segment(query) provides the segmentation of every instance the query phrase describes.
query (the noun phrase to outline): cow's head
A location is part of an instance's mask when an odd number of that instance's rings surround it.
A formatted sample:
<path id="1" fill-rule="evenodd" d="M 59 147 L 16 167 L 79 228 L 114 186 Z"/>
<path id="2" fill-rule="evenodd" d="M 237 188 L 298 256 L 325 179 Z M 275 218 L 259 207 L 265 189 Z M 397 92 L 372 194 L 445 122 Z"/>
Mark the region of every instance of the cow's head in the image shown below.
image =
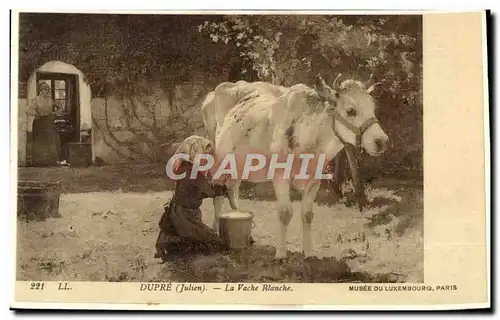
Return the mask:
<path id="1" fill-rule="evenodd" d="M 371 78 L 368 84 L 364 84 L 359 81 L 348 79 L 337 84 L 340 74 L 335 80 L 331 88 L 327 85 L 320 75 L 317 76 L 316 90 L 321 98 L 327 105 L 328 113 L 332 114 L 333 122 L 333 129 L 338 138 L 344 143 L 348 143 L 364 149 L 372 156 L 376 156 L 381 154 L 385 151 L 388 141 L 388 137 L 382 129 L 379 124 L 375 114 L 376 105 L 370 94 L 374 89 L 376 84 L 371 84 Z"/>

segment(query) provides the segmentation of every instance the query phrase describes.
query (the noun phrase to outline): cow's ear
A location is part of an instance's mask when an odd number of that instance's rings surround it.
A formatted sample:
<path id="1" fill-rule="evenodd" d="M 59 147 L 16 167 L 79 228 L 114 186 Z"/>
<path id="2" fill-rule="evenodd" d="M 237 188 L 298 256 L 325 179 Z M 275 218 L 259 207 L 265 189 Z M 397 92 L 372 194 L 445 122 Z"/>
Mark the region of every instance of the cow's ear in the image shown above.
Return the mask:
<path id="1" fill-rule="evenodd" d="M 326 83 L 320 74 L 317 74 L 315 78 L 315 85 L 317 89 L 320 89 L 328 87 Z"/>
<path id="2" fill-rule="evenodd" d="M 315 86 L 316 90 L 321 98 L 324 100 L 328 100 L 331 93 L 331 90 L 319 73 L 317 76 L 316 74 L 316 81 Z"/>

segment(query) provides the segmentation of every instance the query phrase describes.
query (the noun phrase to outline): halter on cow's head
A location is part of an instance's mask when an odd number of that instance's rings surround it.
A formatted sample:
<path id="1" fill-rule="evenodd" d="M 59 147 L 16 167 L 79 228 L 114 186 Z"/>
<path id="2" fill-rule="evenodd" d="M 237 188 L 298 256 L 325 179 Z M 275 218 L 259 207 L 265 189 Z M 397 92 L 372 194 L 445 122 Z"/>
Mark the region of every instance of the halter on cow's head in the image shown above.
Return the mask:
<path id="1" fill-rule="evenodd" d="M 326 104 L 327 112 L 331 114 L 333 118 L 333 131 L 342 143 L 347 144 L 351 144 L 360 149 L 363 148 L 369 155 L 376 156 L 381 154 L 385 151 L 388 141 L 388 137 L 379 125 L 378 120 L 375 116 L 375 104 L 370 94 L 374 89 L 376 84 L 371 84 L 371 77 L 368 84 L 364 84 L 359 81 L 349 79 L 337 84 L 340 75 L 337 76 L 331 88 L 328 86 L 320 75 L 317 75 L 316 91 Z"/>

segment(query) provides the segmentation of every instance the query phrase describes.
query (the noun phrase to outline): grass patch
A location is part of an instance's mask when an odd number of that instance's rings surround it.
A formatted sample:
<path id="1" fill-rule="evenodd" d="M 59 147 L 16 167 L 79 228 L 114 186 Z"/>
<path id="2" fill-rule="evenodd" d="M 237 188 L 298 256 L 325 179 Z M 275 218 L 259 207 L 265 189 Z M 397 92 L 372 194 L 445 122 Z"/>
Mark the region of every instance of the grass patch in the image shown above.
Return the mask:
<path id="1" fill-rule="evenodd" d="M 78 168 L 19 168 L 19 179 L 28 180 L 61 181 L 60 218 L 52 217 L 42 221 L 18 221 L 17 279 L 47 281 L 185 281 L 266 282 L 423 282 L 423 193 L 420 181 L 374 180 L 366 190 L 370 205 L 362 212 L 333 197 L 324 187 L 320 189 L 314 208 L 315 215 L 312 227 L 314 259 L 304 259 L 302 253 L 302 224 L 300 214 L 300 194 L 292 192 L 294 214 L 289 226 L 287 241 L 289 253 L 285 261 L 274 260 L 274 247 L 278 241 L 279 229 L 272 184 L 242 183 L 240 209 L 255 212 L 253 234 L 256 244 L 249 250 L 209 256 L 184 256 L 161 265 L 154 257 L 154 246 L 158 232 L 158 221 L 163 211 L 163 204 L 171 198 L 173 183 L 166 178 L 164 165 L 149 165 L 131 165 Z M 211 199 L 206 199 L 202 205 L 203 221 L 210 226 L 213 220 L 213 208 Z M 227 200 L 222 211 L 230 210 Z"/>

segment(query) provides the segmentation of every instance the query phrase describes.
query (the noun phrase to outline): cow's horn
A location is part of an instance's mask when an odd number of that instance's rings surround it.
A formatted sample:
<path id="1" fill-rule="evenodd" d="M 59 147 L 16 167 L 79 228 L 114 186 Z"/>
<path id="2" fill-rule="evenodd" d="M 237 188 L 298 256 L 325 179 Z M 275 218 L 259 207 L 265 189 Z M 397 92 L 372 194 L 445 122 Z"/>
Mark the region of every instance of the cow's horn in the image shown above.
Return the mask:
<path id="1" fill-rule="evenodd" d="M 343 74 L 339 73 L 334 80 L 332 84 L 332 88 L 335 89 L 335 87 L 337 83 L 337 82 L 341 76 Z"/>

